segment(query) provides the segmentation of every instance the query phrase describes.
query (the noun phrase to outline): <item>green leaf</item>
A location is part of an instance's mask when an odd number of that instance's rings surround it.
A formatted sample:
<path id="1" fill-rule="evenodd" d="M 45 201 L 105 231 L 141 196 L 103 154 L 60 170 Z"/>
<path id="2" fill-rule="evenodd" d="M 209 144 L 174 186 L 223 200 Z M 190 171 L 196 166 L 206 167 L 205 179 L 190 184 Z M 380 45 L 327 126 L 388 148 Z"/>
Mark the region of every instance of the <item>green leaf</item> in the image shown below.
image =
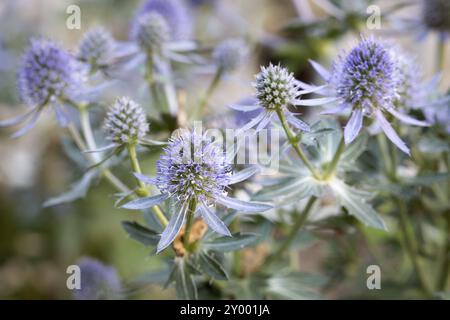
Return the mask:
<path id="1" fill-rule="evenodd" d="M 308 175 L 309 176 L 295 176 L 284 179 L 280 183 L 266 187 L 261 190 L 255 194 L 253 198 L 254 200 L 269 201 L 277 200 L 284 203 L 284 200 L 288 198 L 295 198 L 297 201 L 304 198 L 308 197 L 312 195 L 319 196 L 321 195 L 323 189 L 321 184 L 317 180 L 312 177 Z"/>
<path id="2" fill-rule="evenodd" d="M 43 207 L 48 207 L 70 202 L 82 198 L 84 198 L 93 180 L 98 176 L 98 172 L 95 170 L 90 170 L 83 175 L 80 180 L 79 180 L 72 185 L 68 191 L 61 194 L 57 196 L 48 199 L 43 203 Z"/>
<path id="3" fill-rule="evenodd" d="M 125 230 L 131 238 L 147 246 L 151 245 L 154 246 L 159 242 L 160 236 L 157 232 L 150 229 L 136 222 L 126 221 L 122 221 L 122 225 Z"/>
<path id="4" fill-rule="evenodd" d="M 363 133 L 359 135 L 359 136 L 355 141 L 347 146 L 346 147 L 341 157 L 340 163 L 352 163 L 364 152 L 367 147 L 368 141 L 368 135 L 367 133 Z"/>
<path id="5" fill-rule="evenodd" d="M 340 200 L 342 205 L 347 209 L 350 214 L 354 216 L 362 222 L 367 225 L 378 229 L 387 230 L 384 222 L 377 213 L 370 205 L 366 203 L 366 199 L 362 197 L 362 193 L 356 189 L 347 185 L 341 181 L 335 178 L 329 182 L 329 185 L 334 192 L 336 196 Z"/>
<path id="6" fill-rule="evenodd" d="M 207 250 L 211 250 L 225 252 L 233 251 L 242 249 L 249 246 L 256 244 L 259 240 L 259 235 L 253 234 L 233 234 L 233 237 L 220 237 L 210 241 L 204 243 L 203 248 Z"/>
<path id="7" fill-rule="evenodd" d="M 174 276 L 175 282 L 175 286 L 178 299 L 185 300 L 194 300 L 198 299 L 197 290 L 196 285 L 186 261 L 184 259 L 180 259 L 176 261 L 176 268 Z"/>
<path id="8" fill-rule="evenodd" d="M 203 251 L 199 253 L 198 258 L 198 263 L 201 269 L 202 270 L 207 274 L 213 278 L 219 280 L 227 280 L 228 276 L 226 272 L 220 263 L 215 259 Z"/>

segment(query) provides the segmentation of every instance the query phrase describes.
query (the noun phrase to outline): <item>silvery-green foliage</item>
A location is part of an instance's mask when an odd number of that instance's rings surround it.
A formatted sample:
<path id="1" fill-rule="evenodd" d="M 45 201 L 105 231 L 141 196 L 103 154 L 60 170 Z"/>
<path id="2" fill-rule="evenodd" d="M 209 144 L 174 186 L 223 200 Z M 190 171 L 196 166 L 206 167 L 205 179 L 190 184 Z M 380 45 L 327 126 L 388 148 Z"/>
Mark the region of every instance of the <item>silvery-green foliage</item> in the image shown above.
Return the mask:
<path id="1" fill-rule="evenodd" d="M 131 22 L 130 42 L 116 41 L 107 29 L 97 28 L 84 33 L 75 55 L 52 40 L 32 39 L 18 69 L 18 92 L 29 110 L 19 117 L 0 121 L 0 127 L 23 125 L 13 136 L 21 136 L 34 126 L 43 110 L 51 108 L 62 127 L 67 127 L 63 146 L 78 178 L 67 190 L 44 201 L 44 207 L 74 203 L 107 181 L 115 188 L 115 194 L 108 200 L 112 210 L 127 209 L 136 211 L 121 225 L 126 236 L 144 246 L 151 258 L 162 262 L 163 268 L 136 278 L 133 285 L 173 286 L 179 299 L 216 298 L 227 299 L 321 299 L 322 289 L 334 281 L 337 274 L 346 276 L 347 263 L 354 271 L 358 257 L 345 256 L 362 249 L 361 244 L 373 246 L 388 240 L 390 249 L 399 247 L 397 231 L 405 243 L 420 230 L 420 241 L 432 238 L 431 244 L 408 244 L 407 256 L 417 253 L 420 263 L 415 263 L 412 271 L 446 256 L 444 252 L 434 255 L 446 235 L 440 229 L 439 221 L 446 221 L 449 207 L 449 170 L 450 94 L 440 92 L 438 75 L 427 80 L 421 60 L 383 39 L 361 36 L 347 52 L 330 51 L 333 61 L 329 70 L 311 59 L 311 66 L 323 81 L 321 85 L 309 84 L 313 79 L 304 80 L 305 69 L 291 67 L 307 65 L 308 57 L 297 55 L 296 47 L 311 55 L 329 41 L 358 30 L 366 17 L 354 8 L 368 5 L 343 1 L 317 3 L 327 15 L 320 23 L 295 20 L 283 30 L 301 34 L 257 39 L 258 46 L 271 48 L 273 61 L 261 66 L 251 82 L 243 83 L 242 87 L 253 91 L 250 97 L 239 97 L 239 103 L 222 102 L 233 110 L 227 113 L 217 111 L 222 107 L 214 92 L 223 90 L 221 81 L 248 61 L 247 69 L 264 61 L 250 55 L 248 39 L 253 39 L 253 34 L 242 33 L 243 38 L 195 40 L 193 7 L 180 0 L 147 0 L 142 2 Z M 263 165 L 241 165 L 204 131 L 192 128 L 196 106 L 203 102 L 221 128 L 232 127 L 240 134 L 267 129 L 281 131 L 279 155 L 279 170 L 266 172 Z M 75 299 L 104 299 L 121 297 L 122 285 L 115 269 L 92 259 L 79 261 L 84 287 L 74 293 Z M 448 34 L 448 1 L 424 1 L 419 19 L 421 26 L 444 35 Z M 320 242 L 330 253 L 323 265 L 334 267 L 330 272 L 304 273 L 295 258 L 299 250 Z M 113 81 L 130 77 L 131 89 L 123 85 L 130 97 L 118 97 L 108 109 L 108 97 L 118 95 Z M 211 63 L 216 75 L 204 89 L 205 97 L 197 97 L 192 87 L 201 84 L 203 68 L 210 73 Z M 371 250 L 369 258 L 378 259 L 379 250 Z M 401 212 L 414 219 L 410 227 Z M 421 284 L 413 276 L 411 285 Z M 385 12 L 391 14 L 397 9 L 391 8 Z M 444 287 L 433 286 L 441 293 Z M 219 94 L 228 99 L 227 91 Z M 95 84 L 89 90 L 85 83 Z M 273 57 L 282 57 L 282 64 Z M 74 141 L 68 142 L 69 133 Z"/>

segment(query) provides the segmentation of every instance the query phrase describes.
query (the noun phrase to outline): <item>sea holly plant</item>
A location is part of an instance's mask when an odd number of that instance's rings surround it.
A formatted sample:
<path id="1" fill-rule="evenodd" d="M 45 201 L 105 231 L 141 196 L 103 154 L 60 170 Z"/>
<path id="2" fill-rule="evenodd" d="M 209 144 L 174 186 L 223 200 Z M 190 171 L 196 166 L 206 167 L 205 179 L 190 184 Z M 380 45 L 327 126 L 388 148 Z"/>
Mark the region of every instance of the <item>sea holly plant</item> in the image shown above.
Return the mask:
<path id="1" fill-rule="evenodd" d="M 392 292 L 412 292 L 412 297 L 437 298 L 448 289 L 450 220 L 449 93 L 440 90 L 440 68 L 431 79 L 424 79 L 421 61 L 386 39 L 363 35 L 355 38 L 353 47 L 339 54 L 332 50 L 333 61 L 328 71 L 322 64 L 322 57 L 310 56 L 311 73 L 296 69 L 306 57 L 276 58 L 284 55 L 276 50 L 284 39 L 241 33 L 230 38 L 214 31 L 203 39 L 196 39 L 194 7 L 181 0 L 146 0 L 140 5 L 130 23 L 129 39 L 118 41 L 105 27 L 86 30 L 73 52 L 50 39 L 32 38 L 17 72 L 18 95 L 29 110 L 14 119 L 0 120 L 0 127 L 20 126 L 13 139 L 30 132 L 46 109 L 54 111 L 62 134 L 63 148 L 78 179 L 67 190 L 44 201 L 43 207 L 73 204 L 103 187 L 103 181 L 110 185 L 112 197 L 105 198 L 109 210 L 125 216 L 122 222 L 123 234 L 145 246 L 150 257 L 141 263 L 152 270 L 127 281 L 119 281 L 119 274 L 109 265 L 90 258 L 79 259 L 80 268 L 85 270 L 83 281 L 89 284 L 73 294 L 76 299 L 126 298 L 136 287 L 140 290 L 150 283 L 165 288 L 173 287 L 178 299 L 311 299 L 322 298 L 327 288 L 344 281 L 352 288 L 361 287 L 355 270 L 365 270 L 368 259 L 382 265 Z M 348 30 L 361 30 L 361 13 L 322 1 L 328 14 L 338 14 L 333 21 L 344 21 L 346 25 L 338 34 L 343 35 Z M 239 161 L 239 152 L 248 153 L 255 150 L 241 141 L 240 137 L 268 142 L 269 162 Z M 422 17 L 428 28 L 448 34 L 443 16 L 431 14 L 444 2 L 430 1 Z M 253 94 L 230 98 L 223 82 L 231 79 Z M 253 48 L 270 46 L 275 53 L 258 60 Z M 245 66 L 254 69 L 254 79 L 236 79 Z M 315 272 L 306 272 L 305 262 L 323 257 L 320 263 L 313 262 Z M 195 120 L 206 120 L 206 116 L 219 121 L 205 121 L 205 129 L 198 130 Z M 204 86 L 199 70 L 209 70 L 211 77 Z M 393 257 L 394 250 L 406 254 L 409 263 L 403 263 L 403 254 Z M 302 35 L 312 44 L 316 33 Z M 407 274 L 398 278 L 398 264 Z M 233 139 L 218 139 L 231 133 Z M 306 29 L 315 28 L 313 21 Z"/>
<path id="2" fill-rule="evenodd" d="M 239 182 L 250 176 L 251 172 L 232 174 L 232 170 L 223 151 L 218 144 L 207 140 L 204 133 L 192 131 L 187 131 L 172 139 L 157 164 L 157 177 L 153 179 L 137 173 L 136 177 L 144 183 L 156 185 L 160 191 L 159 195 L 134 200 L 121 207 L 128 209 L 142 210 L 158 204 L 167 199 L 173 199 L 173 213 L 168 225 L 162 234 L 157 247 L 157 252 L 161 251 L 172 243 L 186 221 L 186 227 L 184 239 L 185 247 L 189 246 L 189 238 L 194 218 L 197 212 L 212 230 L 227 237 L 232 235 L 224 223 L 219 218 L 213 210 L 212 206 L 219 204 L 235 210 L 247 212 L 261 212 L 271 209 L 270 205 L 254 202 L 247 202 L 229 197 L 226 193 L 226 187 Z"/>

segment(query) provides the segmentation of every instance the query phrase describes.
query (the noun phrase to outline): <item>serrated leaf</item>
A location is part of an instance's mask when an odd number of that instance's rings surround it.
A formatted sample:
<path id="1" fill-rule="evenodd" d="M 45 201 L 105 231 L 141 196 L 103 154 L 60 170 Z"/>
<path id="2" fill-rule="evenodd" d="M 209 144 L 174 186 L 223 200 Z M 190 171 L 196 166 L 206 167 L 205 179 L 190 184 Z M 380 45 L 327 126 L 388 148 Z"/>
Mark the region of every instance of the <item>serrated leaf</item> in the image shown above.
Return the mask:
<path id="1" fill-rule="evenodd" d="M 122 221 L 122 225 L 125 230 L 131 238 L 147 246 L 152 245 L 157 245 L 160 239 L 160 235 L 156 232 L 136 222 L 132 221 Z"/>
<path id="2" fill-rule="evenodd" d="M 226 272 L 220 263 L 215 259 L 203 251 L 199 253 L 198 258 L 198 263 L 201 269 L 202 270 L 207 274 L 213 278 L 219 280 L 227 280 L 228 276 Z"/>
<path id="3" fill-rule="evenodd" d="M 85 197 L 88 190 L 92 181 L 98 176 L 98 172 L 94 170 L 90 170 L 83 175 L 81 179 L 74 183 L 67 192 L 65 192 L 55 197 L 50 198 L 43 203 L 43 207 L 48 207 L 70 202 Z"/>
<path id="4" fill-rule="evenodd" d="M 211 250 L 223 252 L 227 252 L 232 251 L 239 250 L 252 245 L 256 244 L 259 240 L 259 235 L 253 234 L 235 234 L 231 237 L 220 237 L 210 241 L 203 243 L 203 248 L 207 250 Z"/>
<path id="5" fill-rule="evenodd" d="M 361 195 L 358 190 L 345 184 L 341 181 L 334 177 L 329 183 L 329 185 L 334 192 L 336 196 L 341 202 L 342 206 L 343 206 L 347 209 L 349 213 L 365 224 L 372 227 L 383 230 L 387 230 L 384 222 L 379 216 L 377 212 L 368 204 L 367 204 L 365 199 L 361 197 Z"/>

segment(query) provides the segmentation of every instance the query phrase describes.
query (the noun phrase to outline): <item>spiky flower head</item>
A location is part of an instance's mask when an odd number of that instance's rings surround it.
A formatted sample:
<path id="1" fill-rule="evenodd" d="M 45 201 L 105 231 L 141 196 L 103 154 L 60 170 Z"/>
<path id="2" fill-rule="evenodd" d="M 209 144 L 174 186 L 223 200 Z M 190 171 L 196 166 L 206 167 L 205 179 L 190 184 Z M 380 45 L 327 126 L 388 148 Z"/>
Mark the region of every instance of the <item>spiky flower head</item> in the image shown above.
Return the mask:
<path id="1" fill-rule="evenodd" d="M 171 140 L 168 146 L 164 149 L 164 153 L 157 163 L 157 177 L 156 184 L 162 193 L 168 194 L 175 197 L 180 201 L 186 201 L 193 199 L 207 203 L 212 203 L 217 196 L 222 195 L 230 180 L 230 167 L 227 162 L 221 146 L 207 138 L 203 133 L 199 133 L 194 130 L 190 132 L 186 130 L 176 137 Z"/>
<path id="2" fill-rule="evenodd" d="M 113 267 L 105 265 L 99 261 L 91 258 L 83 258 L 77 262 L 81 272 L 80 289 L 75 289 L 73 293 L 76 300 L 97 300 L 116 299 L 120 297 L 121 285 L 116 271 Z"/>
<path id="3" fill-rule="evenodd" d="M 268 67 L 261 67 L 261 72 L 256 75 L 256 80 L 253 84 L 256 90 L 256 96 L 259 101 L 260 105 L 268 109 L 275 109 L 287 106 L 295 101 L 298 96 L 298 87 L 295 81 L 294 75 L 285 68 L 279 65 L 270 64 Z"/>
<path id="4" fill-rule="evenodd" d="M 105 121 L 104 128 L 107 134 L 108 138 L 117 144 L 132 143 L 136 143 L 146 135 L 149 129 L 149 125 L 146 119 L 146 115 L 143 109 L 136 103 L 127 97 L 120 97 L 108 111 Z"/>
<path id="5" fill-rule="evenodd" d="M 168 25 L 169 29 L 170 40 L 186 40 L 192 37 L 193 24 L 192 15 L 188 7 L 184 1 L 180 0 L 147 0 L 142 5 L 138 11 L 133 22 L 131 33 L 132 38 L 136 39 L 139 21 L 140 17 L 148 13 L 153 12 L 160 14 L 164 18 Z"/>
<path id="6" fill-rule="evenodd" d="M 69 53 L 61 48 L 58 44 L 49 40 L 39 39 L 32 39 L 29 46 L 22 59 L 22 63 L 18 73 L 18 87 L 20 96 L 23 101 L 30 106 L 43 105 L 58 98 L 74 99 L 80 92 L 85 80 L 85 70 L 81 64 Z"/>
<path id="7" fill-rule="evenodd" d="M 389 108 L 398 95 L 397 90 L 398 79 L 397 76 L 395 62 L 389 49 L 385 44 L 375 41 L 373 38 L 364 39 L 345 56 L 337 61 L 333 66 L 332 79 L 337 90 L 338 97 L 355 109 L 361 109 L 364 114 L 369 115 L 377 108 Z"/>
<path id="8" fill-rule="evenodd" d="M 97 27 L 88 31 L 88 32 L 84 34 L 81 41 L 79 45 L 78 54 L 79 59 L 93 66 L 97 66 L 106 64 L 112 58 L 115 45 L 115 41 L 110 33 L 105 29 L 101 27 Z"/>
<path id="9" fill-rule="evenodd" d="M 216 64 L 225 71 L 232 71 L 236 69 L 243 64 L 248 56 L 249 51 L 248 47 L 245 42 L 241 39 L 228 39 L 220 43 L 215 49 L 213 53 L 213 58 Z"/>
<path id="10" fill-rule="evenodd" d="M 170 39 L 170 31 L 167 22 L 164 17 L 160 14 L 156 12 L 150 12 L 139 17 L 138 21 L 137 32 L 137 40 L 140 46 L 145 50 L 151 52 L 160 52 L 163 44 Z"/>
<path id="11" fill-rule="evenodd" d="M 450 32 L 450 0 L 423 0 L 423 7 L 422 14 L 423 20 L 426 26 L 430 29 L 441 32 Z"/>

